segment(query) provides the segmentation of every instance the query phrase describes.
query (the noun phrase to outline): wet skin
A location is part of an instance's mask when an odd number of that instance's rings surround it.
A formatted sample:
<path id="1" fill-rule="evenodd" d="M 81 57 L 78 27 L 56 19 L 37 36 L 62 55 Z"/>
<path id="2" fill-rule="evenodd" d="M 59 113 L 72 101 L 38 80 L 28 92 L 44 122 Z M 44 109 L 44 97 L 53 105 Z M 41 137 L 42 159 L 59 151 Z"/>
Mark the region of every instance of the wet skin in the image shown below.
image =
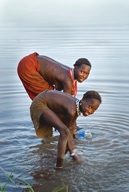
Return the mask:
<path id="1" fill-rule="evenodd" d="M 48 57 L 44 56 L 37 56 L 37 59 L 40 65 L 40 73 L 49 84 L 54 86 L 55 89 L 60 91 L 63 90 L 63 92 L 70 93 L 68 94 L 72 95 L 72 82 L 67 70 L 71 68 L 58 62 Z M 81 83 L 88 78 L 91 68 L 91 67 L 85 64 L 81 64 L 80 66 L 75 66 L 74 69 L 74 79 Z"/>
<path id="2" fill-rule="evenodd" d="M 60 134 L 58 142 L 57 161 L 57 167 L 61 167 L 63 163 L 63 159 L 66 152 L 66 151 L 70 151 L 70 155 L 75 148 L 73 140 L 73 134 L 75 127 L 75 123 L 78 116 L 77 117 L 76 101 L 77 99 L 68 94 L 60 92 L 61 91 L 54 91 L 47 91 L 45 94 L 45 108 L 43 108 L 43 112 L 42 117 L 45 121 L 46 125 L 54 127 L 58 130 Z M 82 97 L 80 109 L 83 115 L 87 116 L 94 113 L 100 105 L 100 101 L 98 99 L 90 98 L 87 99 Z M 35 99 L 42 101 L 42 97 L 44 93 L 40 93 Z M 80 162 L 80 157 L 78 155 L 73 159 L 77 162 Z"/>

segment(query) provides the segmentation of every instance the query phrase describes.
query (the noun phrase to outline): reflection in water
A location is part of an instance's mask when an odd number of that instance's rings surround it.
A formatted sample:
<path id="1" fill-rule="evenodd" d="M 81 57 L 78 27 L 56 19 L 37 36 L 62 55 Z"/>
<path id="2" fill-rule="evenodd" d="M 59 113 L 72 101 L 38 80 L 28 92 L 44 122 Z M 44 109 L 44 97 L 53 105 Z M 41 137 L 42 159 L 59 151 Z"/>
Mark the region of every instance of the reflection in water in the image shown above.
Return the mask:
<path id="1" fill-rule="evenodd" d="M 74 1 L 74 7 L 72 0 L 62 6 L 57 0 L 50 6 L 50 1 L 45 2 L 40 0 L 35 4 L 33 0 L 31 6 L 28 1 L 22 0 L 18 6 L 16 0 L 10 1 L 16 5 L 11 7 L 6 1 L 1 0 L 3 9 L 0 13 L 0 24 L 1 28 L 0 35 L 1 46 L 0 69 L 1 73 L 0 82 L 0 144 L 1 148 L 0 153 L 0 165 L 8 174 L 13 170 L 13 175 L 27 181 L 33 188 L 35 192 L 50 192 L 55 188 L 68 184 L 69 192 L 107 192 L 105 191 L 114 192 L 129 191 L 129 133 L 128 129 L 129 121 L 129 112 L 128 108 L 129 98 L 129 76 L 128 72 L 129 48 L 129 28 L 127 24 L 128 12 L 128 1 L 112 0 L 112 3 L 108 1 L 88 1 L 78 0 Z M 89 78 L 84 83 L 79 84 L 78 93 L 78 98 L 81 98 L 84 92 L 88 90 L 94 89 L 102 94 L 102 104 L 94 115 L 86 117 L 81 116 L 78 120 L 78 125 L 83 128 L 91 131 L 92 135 L 92 139 L 81 139 L 75 142 L 77 148 L 83 152 L 83 157 L 84 161 L 82 165 L 76 165 L 67 154 L 64 161 L 64 168 L 58 172 L 54 168 L 56 157 L 58 136 L 43 140 L 36 137 L 29 113 L 29 107 L 31 102 L 26 93 L 16 73 L 17 64 L 22 57 L 35 51 L 51 57 L 56 60 L 72 67 L 73 63 L 77 58 L 84 57 L 88 58 L 93 65 Z M 18 188 L 12 183 L 8 181 L 7 188 L 7 192 L 15 192 L 26 191 L 25 187 Z M 0 170 L 0 185 L 4 185 L 7 179 L 4 173 Z M 56 10 L 58 6 L 59 12 L 54 14 L 52 19 L 52 11 L 47 11 L 50 9 Z M 107 14 L 108 10 L 110 14 L 108 18 Z M 72 11 L 72 17 L 69 16 Z"/>

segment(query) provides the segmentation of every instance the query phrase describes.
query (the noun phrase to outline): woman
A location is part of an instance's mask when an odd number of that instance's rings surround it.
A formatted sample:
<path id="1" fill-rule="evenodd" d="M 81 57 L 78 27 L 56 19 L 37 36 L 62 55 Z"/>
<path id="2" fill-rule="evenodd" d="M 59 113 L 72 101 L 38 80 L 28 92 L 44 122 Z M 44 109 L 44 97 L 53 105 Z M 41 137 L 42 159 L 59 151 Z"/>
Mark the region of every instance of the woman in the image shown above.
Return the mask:
<path id="1" fill-rule="evenodd" d="M 76 96 L 77 92 L 77 82 L 81 83 L 88 78 L 89 74 L 90 74 L 91 66 L 90 62 L 86 59 L 85 58 L 81 58 L 76 61 L 73 69 L 54 60 L 46 56 L 40 55 L 39 54 L 35 52 L 25 57 L 20 61 L 18 65 L 17 70 L 19 77 L 21 80 L 29 96 L 32 100 L 40 93 L 46 90 L 51 90 L 55 89 L 61 91 L 71 94 L 72 96 Z"/>

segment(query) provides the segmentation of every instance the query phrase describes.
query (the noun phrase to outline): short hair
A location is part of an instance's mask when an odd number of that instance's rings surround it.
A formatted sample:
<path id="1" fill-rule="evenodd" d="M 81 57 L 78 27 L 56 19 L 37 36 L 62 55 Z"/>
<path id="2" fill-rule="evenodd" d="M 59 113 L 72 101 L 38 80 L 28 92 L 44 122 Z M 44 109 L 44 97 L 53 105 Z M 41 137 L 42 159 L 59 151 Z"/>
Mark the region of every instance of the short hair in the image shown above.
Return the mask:
<path id="1" fill-rule="evenodd" d="M 92 91 L 87 91 L 83 96 L 83 98 L 92 98 L 97 99 L 101 102 L 99 103 L 102 103 L 102 99 L 99 93 L 96 91 L 90 90 Z"/>
<path id="2" fill-rule="evenodd" d="M 73 66 L 82 66 L 80 65 L 85 64 L 91 67 L 91 64 L 88 59 L 84 58 L 81 58 L 77 60 Z"/>

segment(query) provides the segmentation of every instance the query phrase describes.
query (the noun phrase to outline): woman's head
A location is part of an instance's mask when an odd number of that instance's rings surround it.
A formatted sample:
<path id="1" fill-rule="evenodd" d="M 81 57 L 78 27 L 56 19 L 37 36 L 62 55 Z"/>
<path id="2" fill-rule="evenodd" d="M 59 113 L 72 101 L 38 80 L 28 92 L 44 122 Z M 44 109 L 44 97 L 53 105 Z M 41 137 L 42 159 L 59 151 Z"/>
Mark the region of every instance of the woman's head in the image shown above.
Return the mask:
<path id="1" fill-rule="evenodd" d="M 75 79 L 79 82 L 81 83 L 82 82 L 87 79 L 90 73 L 91 67 L 91 63 L 87 60 L 89 59 L 83 58 L 81 58 L 77 60 L 74 65 L 74 79 Z"/>
<path id="2" fill-rule="evenodd" d="M 99 106 L 102 102 L 102 101 L 101 97 L 99 93 L 95 91 L 90 91 L 86 92 L 83 96 L 83 97 L 80 103 L 80 110 L 83 114 L 85 116 L 91 115 L 92 114 L 97 110 Z"/>

